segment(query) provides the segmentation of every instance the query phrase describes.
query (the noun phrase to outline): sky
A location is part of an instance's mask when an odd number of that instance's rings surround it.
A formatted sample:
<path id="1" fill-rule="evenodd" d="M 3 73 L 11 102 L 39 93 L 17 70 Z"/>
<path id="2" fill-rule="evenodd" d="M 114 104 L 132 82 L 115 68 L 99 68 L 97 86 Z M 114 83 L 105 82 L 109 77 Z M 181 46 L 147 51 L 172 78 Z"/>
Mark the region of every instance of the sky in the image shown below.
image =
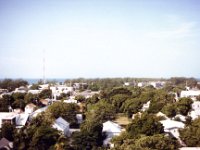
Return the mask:
<path id="1" fill-rule="evenodd" d="M 0 0 L 0 78 L 43 78 L 43 64 L 45 64 L 45 78 L 75 78 L 82 77 L 86 78 L 123 77 L 148 77 L 165 78 L 182 76 L 200 78 L 200 15 L 200 0 L 97 0 L 14 0 Z M 45 57 L 45 63 L 42 62 Z"/>

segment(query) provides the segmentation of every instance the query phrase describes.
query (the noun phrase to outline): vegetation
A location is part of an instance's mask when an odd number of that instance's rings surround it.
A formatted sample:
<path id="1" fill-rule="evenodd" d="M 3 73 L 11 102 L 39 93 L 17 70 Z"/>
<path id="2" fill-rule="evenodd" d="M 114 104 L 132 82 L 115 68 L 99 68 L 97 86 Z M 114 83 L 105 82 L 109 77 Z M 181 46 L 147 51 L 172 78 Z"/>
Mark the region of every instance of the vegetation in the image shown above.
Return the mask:
<path id="1" fill-rule="evenodd" d="M 192 147 L 199 147 L 200 145 L 200 118 L 199 118 L 195 120 L 189 125 L 185 128 L 180 130 L 180 137 L 187 146 Z"/>
<path id="2" fill-rule="evenodd" d="M 24 80 L 20 79 L 15 80 L 9 79 L 3 79 L 5 80 L 1 80 L 0 83 L 0 88 L 10 90 L 8 91 L 12 91 L 16 89 L 14 88 L 19 88 L 20 86 L 24 86 L 28 85 L 28 82 Z"/>
<path id="3" fill-rule="evenodd" d="M 189 98 L 181 98 L 176 102 L 174 93 L 180 93 L 180 91 L 185 89 L 186 84 L 193 87 L 196 86 L 196 80 L 192 78 L 172 78 L 168 80 L 166 86 L 161 89 L 157 89 L 152 86 L 141 87 L 135 87 L 134 84 L 129 86 L 123 86 L 124 82 L 131 82 L 133 83 L 147 80 L 145 79 L 121 78 L 110 79 L 110 78 L 104 79 L 86 79 L 66 80 L 66 82 L 73 84 L 77 82 L 82 83 L 87 83 L 82 85 L 79 90 L 83 90 L 88 89 L 93 91 L 102 90 L 88 99 L 81 95 L 78 95 L 74 98 L 82 105 L 64 103 L 63 100 L 70 96 L 70 94 L 62 94 L 58 99 L 62 101 L 55 102 L 48 107 L 47 110 L 31 120 L 29 124 L 16 132 L 12 125 L 8 124 L 3 124 L 1 132 L 1 136 L 13 141 L 14 139 L 14 149 L 24 150 L 41 149 L 54 149 L 58 150 L 65 149 L 77 150 L 86 149 L 105 149 L 103 146 L 103 140 L 107 137 L 102 131 L 104 122 L 111 120 L 121 124 L 126 130 L 119 135 L 111 139 L 115 146 L 114 150 L 127 150 L 132 149 L 145 150 L 164 149 L 168 150 L 173 149 L 178 149 L 180 146 L 175 138 L 173 138 L 164 134 L 164 128 L 155 114 L 161 111 L 170 118 L 174 118 L 178 114 L 186 116 L 186 128 L 180 130 L 180 137 L 187 146 L 200 146 L 199 139 L 200 120 L 199 119 L 192 121 L 191 117 L 188 117 L 188 114 L 191 110 L 191 105 L 193 101 Z M 39 99 L 51 98 L 52 94 L 50 89 L 45 89 L 40 94 L 22 93 L 15 93 L 3 96 L 0 100 L 0 111 L 7 112 L 10 105 L 13 109 L 18 108 L 24 109 L 25 105 L 29 103 L 33 103 L 39 106 Z M 70 137 L 66 137 L 58 131 L 52 128 L 52 123 L 60 116 L 70 123 L 70 128 L 75 126 L 80 127 L 80 132 L 74 132 Z M 22 86 L 27 84 L 22 80 L 13 80 L 7 79 L 0 82 L 0 88 L 8 88 L 10 92 L 16 87 Z M 79 113 L 83 113 L 84 117 L 84 122 L 77 126 L 76 114 Z M 147 103 L 148 101 L 150 104 L 149 108 L 142 112 L 143 105 Z M 39 89 L 39 83 L 33 85 L 30 89 Z M 134 119 L 130 119 L 134 113 Z M 198 96 L 196 100 L 200 100 Z"/>

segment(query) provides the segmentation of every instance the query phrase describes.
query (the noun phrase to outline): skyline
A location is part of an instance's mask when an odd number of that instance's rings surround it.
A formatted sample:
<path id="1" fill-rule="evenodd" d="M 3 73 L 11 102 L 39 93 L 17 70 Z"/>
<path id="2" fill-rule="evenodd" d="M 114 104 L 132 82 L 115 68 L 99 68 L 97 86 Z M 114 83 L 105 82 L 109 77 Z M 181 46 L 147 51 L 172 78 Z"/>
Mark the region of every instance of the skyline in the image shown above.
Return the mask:
<path id="1" fill-rule="evenodd" d="M 39 1 L 6 1 L 0 0 L 0 67 L 1 69 L 0 78 L 43 78 L 43 52 L 45 49 L 45 58 L 46 78 L 75 78 L 82 77 L 86 78 L 121 77 L 145 77 L 168 78 L 174 76 L 180 76 L 200 78 L 198 55 L 200 56 L 199 44 L 200 38 L 200 29 L 199 25 L 200 3 L 198 0 L 170 0 L 166 1 L 158 0 L 154 0 L 150 1 L 146 0 L 141 1 L 137 0 L 113 1 L 115 0 L 94 2 L 95 1 L 74 1 L 70 0 L 50 1 L 45 0 Z"/>

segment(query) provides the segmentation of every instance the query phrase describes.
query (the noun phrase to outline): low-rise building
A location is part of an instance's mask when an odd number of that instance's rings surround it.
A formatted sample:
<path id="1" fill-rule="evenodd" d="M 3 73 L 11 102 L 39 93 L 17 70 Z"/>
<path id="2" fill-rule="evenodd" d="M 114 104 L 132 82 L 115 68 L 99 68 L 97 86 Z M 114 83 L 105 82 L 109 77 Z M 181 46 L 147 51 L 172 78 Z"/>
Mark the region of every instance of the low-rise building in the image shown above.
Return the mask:
<path id="1" fill-rule="evenodd" d="M 62 132 L 65 136 L 69 136 L 69 123 L 61 117 L 60 117 L 56 119 L 52 127 Z"/>
<path id="2" fill-rule="evenodd" d="M 106 136 L 107 136 L 105 140 L 103 142 L 104 146 L 108 146 L 113 147 L 115 146 L 111 143 L 110 142 L 111 139 L 115 136 L 121 135 L 120 134 L 122 131 L 122 127 L 119 125 L 111 121 L 108 121 L 103 123 L 103 128 L 102 132 L 105 132 Z"/>

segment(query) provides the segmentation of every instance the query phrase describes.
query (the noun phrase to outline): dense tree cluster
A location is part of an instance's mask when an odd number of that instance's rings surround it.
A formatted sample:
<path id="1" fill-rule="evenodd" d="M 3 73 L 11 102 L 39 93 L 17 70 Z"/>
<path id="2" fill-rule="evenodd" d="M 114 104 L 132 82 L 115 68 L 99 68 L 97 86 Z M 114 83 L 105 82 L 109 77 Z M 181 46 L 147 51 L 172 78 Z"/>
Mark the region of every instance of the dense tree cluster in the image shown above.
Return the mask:
<path id="1" fill-rule="evenodd" d="M 16 90 L 14 89 L 17 88 L 21 86 L 25 86 L 28 85 L 28 82 L 24 80 L 20 79 L 15 80 L 9 79 L 5 79 L 1 81 L 0 82 L 0 88 L 9 90 L 10 91 Z"/>
<path id="2" fill-rule="evenodd" d="M 192 147 L 200 147 L 200 118 L 199 118 L 195 120 L 191 123 L 191 124 L 187 126 L 183 129 L 180 130 L 180 137 L 187 146 Z"/>

